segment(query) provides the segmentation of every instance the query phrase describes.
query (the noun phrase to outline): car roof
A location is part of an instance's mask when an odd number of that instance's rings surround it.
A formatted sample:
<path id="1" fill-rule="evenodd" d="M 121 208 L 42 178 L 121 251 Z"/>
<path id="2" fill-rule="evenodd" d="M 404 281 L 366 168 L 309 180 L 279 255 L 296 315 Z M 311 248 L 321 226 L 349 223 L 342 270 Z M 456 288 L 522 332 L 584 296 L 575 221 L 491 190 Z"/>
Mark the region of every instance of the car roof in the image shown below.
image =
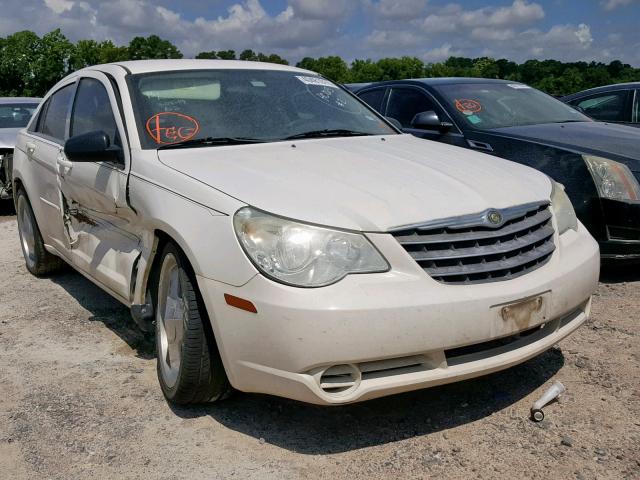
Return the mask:
<path id="1" fill-rule="evenodd" d="M 9 104 L 30 103 L 40 103 L 41 98 L 33 97 L 0 97 L 0 104 Z"/>
<path id="2" fill-rule="evenodd" d="M 604 86 L 596 87 L 582 91 L 562 97 L 562 100 L 570 100 L 576 98 L 582 97 L 588 95 L 611 91 L 615 91 L 622 90 L 630 88 L 640 88 L 640 82 L 630 82 L 626 83 L 613 84 Z"/>
<path id="3" fill-rule="evenodd" d="M 123 68 L 132 74 L 138 74 L 165 71 L 192 70 L 223 69 L 267 70 L 278 71 L 287 71 L 318 75 L 313 72 L 295 67 L 284 65 L 262 62 L 258 62 L 234 60 L 211 60 L 189 59 L 169 59 L 167 60 L 144 60 L 117 62 L 105 65 L 117 65 Z M 100 65 L 87 68 L 93 70 L 100 69 Z"/>
<path id="4" fill-rule="evenodd" d="M 347 84 L 346 87 L 354 91 L 375 86 L 381 86 L 393 84 L 423 85 L 432 86 L 462 84 L 485 84 L 489 83 L 504 84 L 508 83 L 513 84 L 522 82 L 498 79 L 491 79 L 472 77 L 435 77 L 431 78 L 421 78 L 385 81 L 359 84 Z"/>

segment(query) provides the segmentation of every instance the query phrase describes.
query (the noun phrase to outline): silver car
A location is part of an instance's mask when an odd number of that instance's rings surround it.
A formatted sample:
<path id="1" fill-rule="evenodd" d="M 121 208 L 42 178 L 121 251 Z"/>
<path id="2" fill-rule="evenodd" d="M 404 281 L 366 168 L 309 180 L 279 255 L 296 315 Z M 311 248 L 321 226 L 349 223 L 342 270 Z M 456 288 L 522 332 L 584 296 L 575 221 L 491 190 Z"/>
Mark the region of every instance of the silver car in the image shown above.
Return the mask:
<path id="1" fill-rule="evenodd" d="M 0 200 L 5 200 L 11 198 L 11 186 L 10 175 L 11 169 L 10 165 L 16 139 L 19 130 L 27 126 L 28 122 L 40 103 L 41 98 L 15 97 L 0 97 Z"/>

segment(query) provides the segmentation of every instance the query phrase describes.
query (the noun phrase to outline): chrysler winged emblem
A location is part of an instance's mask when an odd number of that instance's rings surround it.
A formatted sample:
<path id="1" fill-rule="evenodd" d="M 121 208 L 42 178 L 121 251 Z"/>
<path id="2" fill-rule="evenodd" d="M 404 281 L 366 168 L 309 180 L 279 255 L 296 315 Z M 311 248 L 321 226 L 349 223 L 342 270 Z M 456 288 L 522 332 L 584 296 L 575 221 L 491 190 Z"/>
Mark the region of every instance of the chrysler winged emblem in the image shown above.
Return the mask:
<path id="1" fill-rule="evenodd" d="M 487 219 L 491 225 L 495 225 L 496 226 L 500 225 L 503 221 L 503 219 L 502 215 L 499 211 L 493 210 L 489 211 L 487 215 Z"/>

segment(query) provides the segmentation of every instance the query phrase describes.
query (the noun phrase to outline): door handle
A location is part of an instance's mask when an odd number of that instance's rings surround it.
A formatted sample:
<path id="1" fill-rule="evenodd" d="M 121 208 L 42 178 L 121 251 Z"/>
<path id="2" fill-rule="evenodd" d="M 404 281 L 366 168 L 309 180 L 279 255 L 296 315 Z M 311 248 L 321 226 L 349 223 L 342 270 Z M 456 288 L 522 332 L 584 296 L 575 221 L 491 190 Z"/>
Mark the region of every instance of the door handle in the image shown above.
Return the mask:
<path id="1" fill-rule="evenodd" d="M 27 142 L 26 145 L 26 151 L 29 156 L 33 155 L 36 149 L 36 147 L 35 143 L 29 142 Z"/>

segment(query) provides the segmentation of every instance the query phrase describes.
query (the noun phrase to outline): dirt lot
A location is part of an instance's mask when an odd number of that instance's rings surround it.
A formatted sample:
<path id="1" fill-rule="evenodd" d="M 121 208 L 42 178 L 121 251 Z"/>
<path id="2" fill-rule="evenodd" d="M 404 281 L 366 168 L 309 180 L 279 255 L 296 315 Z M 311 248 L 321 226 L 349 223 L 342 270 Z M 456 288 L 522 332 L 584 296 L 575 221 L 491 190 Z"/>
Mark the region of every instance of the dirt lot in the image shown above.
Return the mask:
<path id="1" fill-rule="evenodd" d="M 163 398 L 156 382 L 152 343 L 134 327 L 125 308 L 72 271 L 42 281 L 31 277 L 23 266 L 14 217 L 0 216 L 0 478 L 87 479 L 141 478 L 170 479 L 419 478 L 551 478 L 574 479 L 640 479 L 640 269 L 606 272 L 595 300 L 593 318 L 571 338 L 537 358 L 511 370 L 480 379 L 346 407 L 320 408 L 267 396 L 239 394 L 220 406 L 172 409 Z M 569 390 L 560 402 L 546 407 L 546 420 L 538 425 L 528 420 L 529 405 L 555 380 L 562 380 Z"/>

